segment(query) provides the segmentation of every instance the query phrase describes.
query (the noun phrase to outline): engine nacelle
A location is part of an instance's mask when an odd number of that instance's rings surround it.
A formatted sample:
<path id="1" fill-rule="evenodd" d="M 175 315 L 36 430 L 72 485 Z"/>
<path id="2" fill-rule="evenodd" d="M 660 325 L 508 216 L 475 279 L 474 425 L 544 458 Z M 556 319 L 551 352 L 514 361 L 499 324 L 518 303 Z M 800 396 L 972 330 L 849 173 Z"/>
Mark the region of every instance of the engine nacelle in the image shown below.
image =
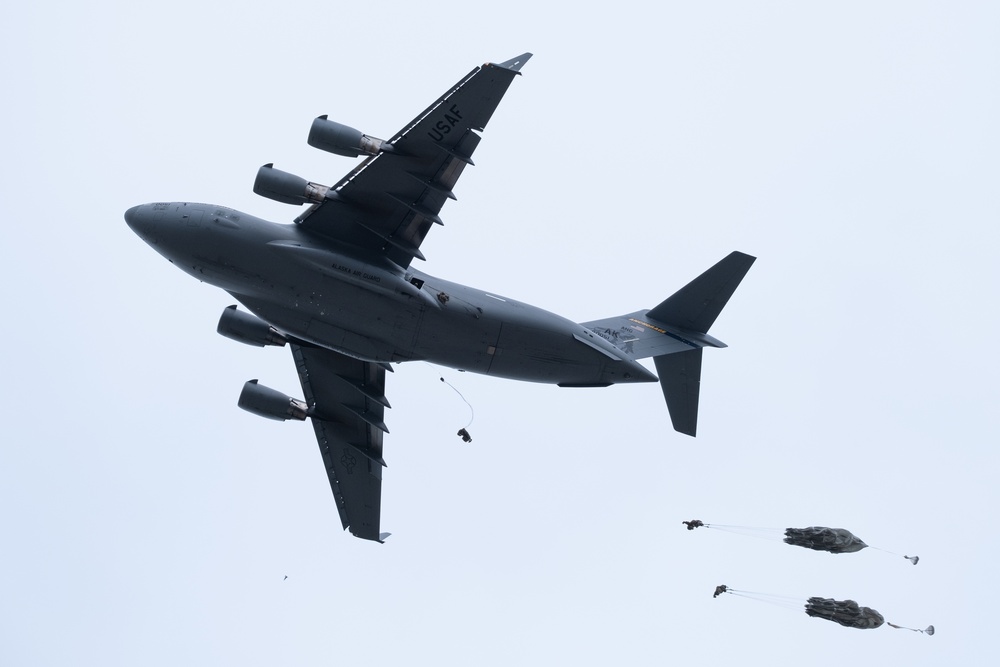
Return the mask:
<path id="1" fill-rule="evenodd" d="M 284 346 L 287 342 L 287 338 L 267 323 L 251 314 L 238 310 L 236 304 L 226 308 L 223 312 L 218 323 L 217 332 L 226 337 L 245 344 L 261 347 L 269 345 L 278 346 Z"/>
<path id="2" fill-rule="evenodd" d="M 329 191 L 329 187 L 308 181 L 298 176 L 273 168 L 273 162 L 259 167 L 252 190 L 258 195 L 287 204 L 300 205 L 306 203 L 319 203 L 325 199 Z"/>
<path id="3" fill-rule="evenodd" d="M 304 401 L 292 398 L 278 391 L 259 384 L 256 378 L 245 383 L 238 402 L 239 407 L 256 415 L 270 419 L 282 421 L 292 419 L 304 421 L 308 415 L 308 407 Z"/>
<path id="4" fill-rule="evenodd" d="M 381 139 L 369 136 L 351 127 L 329 120 L 325 114 L 313 120 L 308 139 L 309 145 L 322 150 L 347 157 L 357 157 L 361 154 L 375 155 L 381 152 L 391 152 L 392 146 Z"/>

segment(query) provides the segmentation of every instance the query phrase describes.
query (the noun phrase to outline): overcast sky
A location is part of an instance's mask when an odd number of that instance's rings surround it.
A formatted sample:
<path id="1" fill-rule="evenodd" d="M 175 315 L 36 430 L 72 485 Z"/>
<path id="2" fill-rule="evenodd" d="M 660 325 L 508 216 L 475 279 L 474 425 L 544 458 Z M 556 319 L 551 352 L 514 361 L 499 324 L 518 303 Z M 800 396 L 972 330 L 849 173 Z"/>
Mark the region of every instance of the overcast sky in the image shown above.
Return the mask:
<path id="1" fill-rule="evenodd" d="M 5 333 L 0 441 L 0 665 L 375 665 L 844 664 L 985 664 L 995 652 L 996 612 L 989 597 L 997 553 L 998 225 L 1000 221 L 1000 8 L 992 2 L 618 2 L 595 9 L 543 9 L 544 3 L 9 2 L 0 12 L 0 69 L 3 86 L 0 180 L 5 228 L 0 257 Z M 135 203 L 179 200 L 218 203 L 284 223 L 301 211 L 252 195 L 254 173 L 264 162 L 329 185 L 357 163 L 307 147 L 308 125 L 320 114 L 387 138 L 475 66 L 534 52 L 493 117 L 474 160 L 424 246 L 425 270 L 586 321 L 652 307 L 733 249 L 759 258 L 711 332 L 731 347 L 705 352 L 698 439 L 675 434 L 655 384 L 573 391 L 494 379 L 418 364 L 404 365 L 388 378 L 382 527 L 394 534 L 384 546 L 343 533 L 309 424 L 264 421 L 235 407 L 243 381 L 251 378 L 300 396 L 289 352 L 242 346 L 215 334 L 216 319 L 232 297 L 175 269 L 127 229 L 121 214 Z M 841 525 L 876 547 L 922 558 L 919 566 L 875 549 L 837 557 L 716 531 L 684 531 L 682 519 L 752 526 Z M 938 628 L 934 637 L 894 629 L 854 630 L 752 600 L 710 596 L 717 584 L 781 594 L 855 599 L 900 625 Z M 454 436 L 470 412 L 442 375 L 475 407 L 471 445 Z"/>

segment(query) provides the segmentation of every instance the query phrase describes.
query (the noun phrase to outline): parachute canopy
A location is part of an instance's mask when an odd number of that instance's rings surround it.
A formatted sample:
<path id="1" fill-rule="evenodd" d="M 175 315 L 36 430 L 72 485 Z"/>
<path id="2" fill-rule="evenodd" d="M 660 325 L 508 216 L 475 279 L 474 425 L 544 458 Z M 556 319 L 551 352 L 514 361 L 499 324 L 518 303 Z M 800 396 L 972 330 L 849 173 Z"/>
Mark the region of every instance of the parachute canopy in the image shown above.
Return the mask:
<path id="1" fill-rule="evenodd" d="M 702 527 L 743 534 L 748 536 L 777 541 L 782 539 L 787 544 L 836 554 L 858 552 L 870 546 L 847 529 L 818 526 L 812 526 L 805 528 L 780 528 L 745 526 L 707 523 L 697 519 L 682 522 L 689 531 Z M 905 559 L 916 565 L 920 557 L 903 555 Z M 902 555 L 876 546 L 870 548 L 896 555 Z"/>
<path id="2" fill-rule="evenodd" d="M 868 607 L 862 607 L 856 602 L 852 600 L 839 601 L 831 598 L 810 597 L 807 601 L 805 607 L 806 614 L 812 617 L 818 617 L 835 622 L 847 627 L 862 629 L 871 629 L 880 627 L 885 621 L 883 616 L 875 610 Z"/>
<path id="3" fill-rule="evenodd" d="M 868 607 L 863 607 L 853 600 L 836 600 L 831 598 L 809 597 L 805 604 L 805 611 L 808 616 L 822 618 L 847 627 L 862 629 L 874 629 L 886 625 L 893 628 L 909 630 L 930 635 L 935 634 L 935 627 L 931 625 L 924 629 L 914 628 L 894 624 L 885 620 L 881 613 Z M 802 610 L 801 597 L 794 597 L 735 589 L 726 585 L 720 585 L 715 588 L 713 598 L 725 594 L 734 595 L 772 604 L 791 610 Z"/>
<path id="4" fill-rule="evenodd" d="M 819 551 L 825 551 L 836 554 L 857 552 L 867 547 L 866 543 L 846 529 L 813 526 L 805 528 L 786 528 L 784 542 L 788 544 L 807 548 Z"/>

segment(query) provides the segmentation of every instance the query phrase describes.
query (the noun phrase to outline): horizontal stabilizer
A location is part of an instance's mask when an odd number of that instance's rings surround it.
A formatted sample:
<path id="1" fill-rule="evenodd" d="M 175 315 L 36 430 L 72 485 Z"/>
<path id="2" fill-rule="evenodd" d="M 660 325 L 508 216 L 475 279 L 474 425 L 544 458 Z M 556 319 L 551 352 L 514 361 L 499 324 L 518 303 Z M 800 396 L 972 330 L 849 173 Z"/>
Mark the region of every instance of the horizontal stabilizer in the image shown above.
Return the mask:
<path id="1" fill-rule="evenodd" d="M 654 357 L 654 361 L 673 426 L 676 431 L 694 437 L 696 434 L 699 403 L 702 347 L 683 352 Z"/>
<path id="2" fill-rule="evenodd" d="M 706 334 L 754 262 L 756 258 L 738 251 L 734 251 L 647 313 L 646 318 L 691 331 Z"/>
<path id="3" fill-rule="evenodd" d="M 529 52 L 528 52 L 499 64 L 496 66 L 519 73 L 524 64 L 531 58 L 533 54 Z"/>

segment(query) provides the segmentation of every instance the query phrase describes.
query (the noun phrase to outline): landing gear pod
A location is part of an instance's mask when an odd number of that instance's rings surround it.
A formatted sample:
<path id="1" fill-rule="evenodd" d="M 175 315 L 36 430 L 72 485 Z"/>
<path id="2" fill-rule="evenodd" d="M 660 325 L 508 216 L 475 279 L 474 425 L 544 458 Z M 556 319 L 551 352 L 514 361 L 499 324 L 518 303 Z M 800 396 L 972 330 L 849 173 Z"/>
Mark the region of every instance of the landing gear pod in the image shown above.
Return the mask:
<path id="1" fill-rule="evenodd" d="M 261 347 L 270 345 L 282 347 L 287 343 L 287 338 L 273 327 L 262 320 L 250 314 L 238 310 L 236 304 L 226 308 L 221 315 L 217 328 L 217 332 L 226 337 L 245 344 Z"/>
<path id="2" fill-rule="evenodd" d="M 252 413 L 265 418 L 282 421 L 292 419 L 304 421 L 308 415 L 308 407 L 304 401 L 292 398 L 278 391 L 259 384 L 256 378 L 245 383 L 238 402 L 239 407 Z"/>
<path id="3" fill-rule="evenodd" d="M 375 155 L 381 152 L 391 152 L 392 146 L 381 139 L 369 136 L 351 127 L 330 120 L 324 115 L 314 119 L 308 138 L 309 145 L 322 150 L 346 157 L 357 157 L 361 154 Z"/>
<path id="4" fill-rule="evenodd" d="M 319 203 L 325 199 L 329 191 L 329 187 L 308 181 L 296 175 L 273 168 L 273 163 L 269 163 L 260 167 L 255 179 L 253 190 L 258 195 L 283 203 L 298 205 L 306 203 Z"/>

